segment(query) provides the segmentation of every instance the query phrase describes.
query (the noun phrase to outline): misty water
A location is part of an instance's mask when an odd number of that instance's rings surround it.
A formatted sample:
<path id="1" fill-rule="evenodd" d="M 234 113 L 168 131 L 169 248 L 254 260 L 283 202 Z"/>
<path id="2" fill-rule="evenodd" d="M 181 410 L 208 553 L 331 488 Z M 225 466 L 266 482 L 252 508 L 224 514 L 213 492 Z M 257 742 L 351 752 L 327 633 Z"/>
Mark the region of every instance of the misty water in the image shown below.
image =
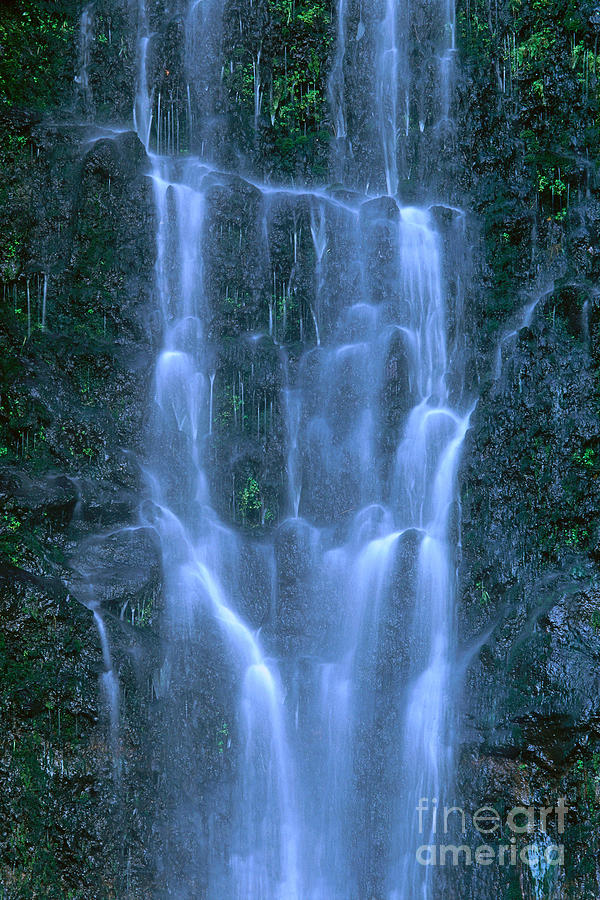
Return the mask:
<path id="1" fill-rule="evenodd" d="M 138 13 L 138 80 L 134 119 L 137 131 L 151 159 L 157 227 L 156 299 L 162 334 L 150 406 L 143 523 L 159 536 L 164 571 L 163 662 L 160 691 L 165 711 L 161 738 L 167 773 L 161 786 L 166 810 L 159 882 L 166 897 L 241 900 L 415 900 L 434 896 L 429 870 L 417 864 L 415 850 L 429 839 L 417 829 L 418 798 L 442 800 L 452 792 L 455 699 L 455 584 L 459 537 L 456 473 L 471 408 L 462 396 L 461 279 L 447 277 L 461 253 L 461 214 L 439 219 L 440 185 L 424 182 L 450 130 L 455 16 L 451 4 L 387 0 L 359 7 L 341 0 L 335 12 L 336 45 L 328 86 L 333 137 L 329 188 L 267 184 L 243 162 L 232 168 L 219 110 L 221 1 L 191 2 L 182 12 L 187 90 L 186 121 L 175 125 L 164 99 L 150 87 L 155 28 L 142 1 Z M 212 327 L 218 304 L 244 302 L 228 295 L 227 272 L 215 272 L 215 256 L 237 239 L 248 292 L 263 296 L 263 326 L 245 335 L 245 357 L 233 379 L 233 429 L 264 442 L 281 440 L 283 505 L 274 513 L 260 497 L 254 480 L 232 486 L 231 516 L 226 517 L 213 498 L 219 402 L 232 380 L 224 361 L 225 338 Z M 230 704 L 218 737 L 229 769 L 217 790 L 200 781 L 208 665 Z M 276 385 L 264 383 L 261 366 L 267 356 L 280 374 Z M 87 21 L 82 24 L 82 91 L 85 91 Z M 427 49 L 414 47 L 415 24 L 427 31 Z M 403 203 L 407 184 L 422 202 Z M 414 156 L 414 134 L 421 135 L 419 157 Z M 229 212 L 243 205 L 243 220 Z"/>

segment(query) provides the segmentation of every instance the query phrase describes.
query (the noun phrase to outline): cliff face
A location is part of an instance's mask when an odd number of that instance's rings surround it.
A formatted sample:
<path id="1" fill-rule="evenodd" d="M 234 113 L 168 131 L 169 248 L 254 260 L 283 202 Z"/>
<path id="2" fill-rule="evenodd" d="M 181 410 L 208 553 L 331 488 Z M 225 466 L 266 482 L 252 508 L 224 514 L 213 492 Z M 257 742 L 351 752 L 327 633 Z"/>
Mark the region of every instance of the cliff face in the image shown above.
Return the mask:
<path id="1" fill-rule="evenodd" d="M 2 819 L 0 880 L 4 897 L 124 897 L 138 878 L 140 837 L 134 751 L 141 741 L 139 708 L 148 700 L 147 677 L 134 664 L 139 620 L 148 621 L 159 576 L 152 549 L 132 541 L 127 560 L 104 550 L 106 626 L 120 652 L 116 665 L 123 677 L 122 785 L 117 792 L 113 777 L 105 661 L 89 601 L 88 584 L 101 562 L 92 536 L 120 529 L 136 520 L 139 503 L 139 469 L 132 452 L 141 446 L 151 370 L 153 334 L 151 291 L 155 245 L 152 195 L 143 148 L 132 133 L 108 137 L 84 124 L 79 108 L 81 95 L 73 79 L 78 69 L 79 4 L 5 4 L 0 17 L 2 63 L 0 67 L 2 184 L 0 262 L 2 282 L 0 424 L 0 534 L 2 717 Z M 131 101 L 119 89 L 117 67 L 103 85 L 129 110 Z M 124 28 L 114 41 L 123 48 L 129 32 Z M 124 12 L 117 7 L 112 19 L 122 21 Z M 106 41 L 107 54 L 117 50 Z"/>
<path id="2" fill-rule="evenodd" d="M 1 228 L 0 541 L 2 690 L 0 880 L 7 897 L 148 897 L 158 842 L 160 771 L 175 761 L 157 757 L 155 730 L 164 725 L 157 627 L 162 581 L 156 548 L 137 526 L 153 360 L 161 327 L 154 307 L 155 216 L 146 155 L 135 134 L 97 128 L 130 121 L 136 77 L 136 12 L 115 0 L 96 2 L 88 32 L 82 25 L 83 4 L 20 1 L 0 13 Z M 597 580 L 600 496 L 599 333 L 600 200 L 596 187 L 598 92 L 597 11 L 589 5 L 524 3 L 493 7 L 481 2 L 458 8 L 461 53 L 453 138 L 444 147 L 443 196 L 465 209 L 472 250 L 465 309 L 470 348 L 467 390 L 476 400 L 461 470 L 460 634 L 466 668 L 456 802 L 471 811 L 485 804 L 552 806 L 563 795 L 568 807 L 564 868 L 533 876 L 529 867 L 462 869 L 453 891 L 460 897 L 596 897 L 598 844 L 600 595 Z M 333 63 L 334 29 L 329 8 L 317 2 L 293 6 L 269 1 L 245 10 L 228 3 L 221 35 L 230 62 L 212 99 L 219 128 L 238 137 L 222 156 L 275 179 L 325 182 L 331 154 L 326 75 Z M 212 449 L 215 504 L 224 518 L 259 535 L 282 515 L 283 423 L 275 417 L 263 432 L 238 427 L 240 380 L 251 385 L 268 411 L 281 383 L 282 358 L 259 345 L 250 351 L 240 334 L 269 321 L 258 288 L 260 262 L 252 227 L 260 197 L 251 183 L 232 179 L 235 190 L 213 187 L 208 243 L 210 291 L 223 299 L 210 326 L 222 346 Z M 186 153 L 186 84 L 182 68 L 182 6 L 166 18 L 159 4 L 149 4 L 150 24 L 169 21 L 156 44 L 151 79 L 171 117 L 156 137 Z M 207 750 L 202 770 L 207 792 L 227 783 L 220 674 L 216 661 L 203 698 Z M 293 264 L 293 234 L 310 232 L 309 212 L 296 203 L 280 210 L 272 224 L 283 279 L 294 277 L 298 297 L 307 274 Z M 119 750 L 111 743 L 106 670 L 97 623 L 86 605 L 99 601 L 121 687 Z M 281 611 L 281 644 L 300 643 L 308 627 L 299 606 Z M 294 365 L 294 341 L 300 338 L 300 310 L 291 307 L 284 323 Z M 281 547 L 294 579 L 303 561 L 297 547 Z M 257 115 L 255 72 L 260 53 L 260 107 Z M 255 625 L 266 613 L 257 587 Z"/>
<path id="3" fill-rule="evenodd" d="M 470 175 L 460 179 L 480 230 L 471 301 L 478 400 L 463 456 L 460 632 L 467 662 L 457 794 L 468 811 L 488 803 L 505 810 L 515 806 L 554 806 L 561 796 L 569 808 L 564 835 L 558 835 L 554 817 L 547 839 L 564 844 L 565 867 L 542 867 L 534 879 L 526 866 L 466 870 L 460 896 L 595 897 L 598 891 L 597 799 L 598 795 L 598 600 L 598 411 L 599 361 L 597 292 L 600 210 L 596 186 L 595 141 L 598 99 L 595 56 L 597 41 L 595 11 L 585 5 L 566 7 L 524 5 L 493 10 L 460 10 L 464 42 L 462 150 Z M 518 845 L 544 842 L 537 812 L 535 832 L 520 837 Z M 511 834 L 504 826 L 490 844 L 506 843 Z M 473 846 L 486 841 L 470 831 Z"/>

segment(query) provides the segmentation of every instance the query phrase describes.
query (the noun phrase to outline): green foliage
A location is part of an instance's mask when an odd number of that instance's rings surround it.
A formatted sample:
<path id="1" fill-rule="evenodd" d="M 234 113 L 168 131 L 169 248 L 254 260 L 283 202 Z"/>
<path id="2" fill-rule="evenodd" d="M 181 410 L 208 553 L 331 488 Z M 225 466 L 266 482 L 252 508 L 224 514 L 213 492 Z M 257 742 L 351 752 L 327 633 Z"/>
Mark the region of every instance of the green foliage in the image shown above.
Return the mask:
<path id="1" fill-rule="evenodd" d="M 157 594 L 154 590 L 149 594 L 145 594 L 136 604 L 131 610 L 131 621 L 132 625 L 142 628 L 146 628 L 150 626 L 156 609 Z"/>
<path id="2" fill-rule="evenodd" d="M 485 587 L 483 581 L 477 581 L 476 587 L 479 593 L 479 601 L 482 606 L 487 606 L 490 604 L 491 598 L 489 593 Z"/>
<path id="3" fill-rule="evenodd" d="M 230 383 L 226 383 L 218 393 L 216 405 L 217 410 L 216 419 L 217 425 L 224 430 L 230 428 L 235 425 L 240 425 L 243 429 L 248 423 L 248 416 L 245 410 L 243 420 L 242 419 L 242 404 L 241 395 L 236 388 L 235 384 Z"/>
<path id="4" fill-rule="evenodd" d="M 74 422 L 70 422 L 61 426 L 61 435 L 69 456 L 73 460 L 77 460 L 82 461 L 87 460 L 91 462 L 98 458 L 104 440 L 104 436 L 98 433 L 96 429 L 91 428 L 82 423 Z"/>
<path id="5" fill-rule="evenodd" d="M 11 282 L 16 280 L 21 269 L 21 254 L 23 243 L 23 239 L 16 230 L 12 230 L 0 237 L 0 280 L 4 282 Z"/>
<path id="6" fill-rule="evenodd" d="M 490 0 L 465 0 L 459 3 L 457 19 L 460 43 L 469 66 L 479 71 L 503 98 L 505 115 L 513 120 L 520 132 L 525 158 L 540 194 L 542 211 L 559 222 L 564 220 L 565 194 L 582 184 L 588 159 L 597 159 L 600 147 L 600 87 L 597 36 L 592 22 L 594 7 L 590 0 L 560 2 L 556 0 L 514 0 L 494 5 Z M 562 186 L 560 194 L 562 201 L 560 208 L 552 207 L 549 194 Z"/>
<path id="7" fill-rule="evenodd" d="M 219 753 L 223 754 L 227 746 L 229 739 L 229 728 L 226 722 L 223 722 L 221 726 L 217 729 L 217 748 Z"/>
<path id="8" fill-rule="evenodd" d="M 477 0 L 469 4 L 466 10 L 460 6 L 457 10 L 457 22 L 458 30 L 464 50 L 473 63 L 483 63 L 488 58 L 493 46 L 493 38 L 489 24 L 485 0 Z"/>
<path id="9" fill-rule="evenodd" d="M 10 349 L 4 356 L 0 355 L 0 461 L 38 459 L 47 451 L 46 440 L 47 413 L 40 401 L 29 392 L 22 366 Z"/>
<path id="10" fill-rule="evenodd" d="M 258 524 L 260 511 L 262 507 L 262 502 L 259 484 L 254 476 L 248 476 L 246 483 L 240 494 L 238 501 L 238 509 L 243 519 L 250 524 Z"/>
<path id="11" fill-rule="evenodd" d="M 569 805 L 572 809 L 571 819 L 574 839 L 581 838 L 585 841 L 589 839 L 586 834 L 590 829 L 597 830 L 600 819 L 600 755 L 597 749 L 587 748 L 581 748 L 582 756 L 578 757 L 572 765 L 570 774 L 572 779 L 569 792 Z M 582 889 L 581 896 L 595 896 L 597 892 L 595 888 L 595 879 L 596 873 L 592 855 L 591 866 L 586 858 L 577 865 L 566 855 L 565 859 L 568 878 L 570 868 L 576 869 L 578 875 L 589 874 L 590 893 Z"/>
<path id="12" fill-rule="evenodd" d="M 533 32 L 517 47 L 516 60 L 517 66 L 526 73 L 537 73 L 544 65 L 550 57 L 550 53 L 556 43 L 556 39 L 551 28 L 544 24 L 539 26 L 539 29 Z M 534 83 L 539 84 L 539 81 Z"/>
<path id="13" fill-rule="evenodd" d="M 579 550 L 586 544 L 589 537 L 588 529 L 576 524 L 566 529 L 564 541 L 566 545 L 574 549 Z"/>
<path id="14" fill-rule="evenodd" d="M 14 533 L 21 527 L 21 523 L 19 519 L 11 513 L 4 512 L 1 517 L 1 523 L 4 528 L 10 532 Z"/>
<path id="15" fill-rule="evenodd" d="M 79 4 L 71 0 L 19 0 L 15 3 L 4 5 L 0 19 L 0 103 L 41 108 L 49 108 L 56 105 L 72 87 L 76 41 L 74 37 Z"/>
<path id="16" fill-rule="evenodd" d="M 53 768 L 53 752 L 45 736 L 35 729 L 31 732 L 22 734 L 13 744 L 11 768 L 19 784 L 19 792 L 14 806 L 15 820 L 8 822 L 8 841 L 5 845 L 7 853 L 0 868 L 0 875 L 3 884 L 9 891 L 8 895 L 15 900 L 28 900 L 35 897 L 54 898 L 58 900 L 65 895 L 59 876 L 58 865 L 60 838 L 56 827 L 52 785 L 49 769 Z"/>
<path id="17" fill-rule="evenodd" d="M 329 139 L 326 123 L 327 112 L 326 83 L 332 37 L 330 4 L 320 0 L 267 0 L 268 24 L 247 21 L 248 34 L 243 42 L 230 49 L 230 66 L 225 69 L 225 79 L 230 98 L 237 108 L 242 107 L 247 122 L 257 124 L 261 134 L 264 153 L 284 172 L 293 173 L 300 159 L 310 160 L 310 176 L 321 175 L 321 157 Z M 254 123 L 257 96 L 260 100 L 259 122 Z"/>
<path id="18" fill-rule="evenodd" d="M 594 448 L 589 447 L 575 452 L 572 457 L 573 461 L 586 469 L 593 468 L 596 464 L 596 454 Z"/>

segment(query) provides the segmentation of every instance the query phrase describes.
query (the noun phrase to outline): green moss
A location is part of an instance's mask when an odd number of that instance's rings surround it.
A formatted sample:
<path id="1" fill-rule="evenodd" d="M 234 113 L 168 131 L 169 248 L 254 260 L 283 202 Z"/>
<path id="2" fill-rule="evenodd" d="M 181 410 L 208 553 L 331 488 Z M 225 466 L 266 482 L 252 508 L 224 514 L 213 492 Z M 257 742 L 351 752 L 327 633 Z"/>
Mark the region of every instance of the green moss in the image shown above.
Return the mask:
<path id="1" fill-rule="evenodd" d="M 81 5 L 73 0 L 19 0 L 15 4 L 4 4 L 0 24 L 0 103 L 46 109 L 55 106 L 72 90 L 75 52 L 77 43 L 74 37 Z"/>
<path id="2" fill-rule="evenodd" d="M 258 524 L 260 519 L 260 512 L 262 508 L 262 502 L 260 488 L 258 482 L 254 476 L 248 476 L 244 487 L 240 493 L 238 500 L 238 509 L 241 516 L 244 521 L 250 524 Z"/>
<path id="3" fill-rule="evenodd" d="M 599 159 L 600 89 L 600 61 L 597 54 L 597 36 L 593 22 L 594 6 L 590 1 L 561 3 L 557 0 L 512 0 L 494 6 L 487 0 L 460 1 L 457 17 L 462 54 L 469 68 L 477 72 L 483 89 L 492 88 L 499 97 L 504 118 L 509 122 L 513 133 L 520 132 L 521 147 L 515 141 L 514 150 L 522 154 L 537 192 L 542 214 L 560 223 L 565 219 L 570 193 L 586 187 L 589 174 L 589 160 Z M 499 148 L 499 165 L 507 156 L 507 146 L 503 143 Z"/>
<path id="4" fill-rule="evenodd" d="M 477 591 L 478 591 L 479 601 L 482 606 L 486 607 L 490 604 L 491 600 L 490 594 L 485 587 L 483 581 L 479 581 L 476 585 Z"/>
<path id="5" fill-rule="evenodd" d="M 586 470 L 594 468 L 597 464 L 597 455 L 594 449 L 590 447 L 576 451 L 572 456 L 573 461 Z"/>
<path id="6" fill-rule="evenodd" d="M 267 0 L 268 25 L 262 28 L 259 43 L 253 29 L 259 27 L 257 22 L 248 21 L 248 34 L 241 44 L 237 41 L 228 51 L 230 63 L 225 69 L 225 80 L 230 100 L 236 110 L 242 109 L 246 129 L 250 132 L 258 125 L 261 149 L 265 164 L 279 169 L 283 173 L 293 174 L 299 166 L 312 178 L 326 177 L 325 154 L 330 135 L 327 126 L 327 73 L 332 42 L 330 5 L 322 0 Z M 255 122 L 257 90 L 261 96 L 259 121 Z"/>
<path id="7" fill-rule="evenodd" d="M 223 754 L 227 748 L 229 740 L 229 725 L 224 721 L 217 731 L 217 736 L 216 740 L 218 753 Z"/>

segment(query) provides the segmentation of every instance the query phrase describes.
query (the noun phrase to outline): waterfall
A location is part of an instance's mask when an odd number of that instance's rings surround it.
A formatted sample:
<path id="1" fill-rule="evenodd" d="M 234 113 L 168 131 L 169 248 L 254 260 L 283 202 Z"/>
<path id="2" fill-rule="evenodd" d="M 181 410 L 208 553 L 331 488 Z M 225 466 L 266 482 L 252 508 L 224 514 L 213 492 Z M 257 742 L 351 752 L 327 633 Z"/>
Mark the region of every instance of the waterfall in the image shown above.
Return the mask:
<path id="1" fill-rule="evenodd" d="M 104 669 L 100 677 L 102 689 L 109 715 L 111 748 L 113 771 L 113 778 L 116 785 L 119 783 L 121 762 L 120 755 L 119 718 L 119 683 L 113 667 L 112 656 L 104 622 L 101 612 L 97 606 L 92 606 L 94 618 L 100 639 Z"/>
<path id="2" fill-rule="evenodd" d="M 169 896 L 252 900 L 413 900 L 433 897 L 429 870 L 418 865 L 416 851 L 428 839 L 416 826 L 421 797 L 434 805 L 447 796 L 452 781 L 454 608 L 457 533 L 456 474 L 470 410 L 447 386 L 463 364 L 450 342 L 448 320 L 460 331 L 460 301 L 445 279 L 444 242 L 430 209 L 402 205 L 397 190 L 410 175 L 415 142 L 429 132 L 432 154 L 449 119 L 454 12 L 445 2 L 434 9 L 430 55 L 413 63 L 409 32 L 425 7 L 387 0 L 382 11 L 362 8 L 355 42 L 364 40 L 372 50 L 357 64 L 364 86 L 350 99 L 349 3 L 339 0 L 336 49 L 328 86 L 337 144 L 332 166 L 356 188 L 371 183 L 379 193 L 275 186 L 219 169 L 224 122 L 218 117 L 220 6 L 191 2 L 185 13 L 187 113 L 194 153 L 183 159 L 162 154 L 170 146 L 158 140 L 151 158 L 157 221 L 156 288 L 164 337 L 155 370 L 143 520 L 159 537 L 164 569 L 162 780 L 166 808 L 158 878 Z M 230 434 L 240 458 L 247 444 L 266 455 L 275 434 L 282 443 L 282 501 L 276 516 L 253 470 L 231 467 L 231 487 L 222 488 Z M 140 11 L 136 128 L 150 152 L 154 89 L 148 82 L 151 37 L 143 4 Z M 222 339 L 218 325 L 233 307 L 243 317 L 240 287 L 257 299 L 256 321 L 233 344 Z M 352 148 L 355 128 L 368 150 L 365 159 Z M 436 82 L 431 102 L 420 77 Z M 219 764 L 205 762 L 218 744 Z M 254 124 L 261 111 L 258 85 Z"/>
<path id="3" fill-rule="evenodd" d="M 91 57 L 92 44 L 94 40 L 94 6 L 91 2 L 83 8 L 80 20 L 79 49 L 79 70 L 75 80 L 81 95 L 84 116 L 92 118 L 94 110 L 93 95 L 89 77 L 89 69 Z"/>
<path id="4" fill-rule="evenodd" d="M 179 182 L 168 161 L 155 157 L 153 178 L 159 221 L 156 279 L 164 326 L 164 339 L 155 374 L 155 420 L 156 452 L 149 481 L 153 498 L 144 511 L 147 522 L 160 537 L 166 581 L 164 634 L 169 682 L 170 723 L 177 731 L 169 754 L 193 781 L 193 769 L 201 749 L 190 718 L 198 719 L 196 690 L 202 662 L 202 632 L 208 627 L 230 666 L 237 693 L 235 730 L 240 748 L 239 774 L 234 791 L 237 814 L 228 831 L 229 858 L 225 859 L 219 846 L 209 848 L 211 889 L 216 895 L 242 899 L 254 896 L 300 898 L 293 765 L 285 727 L 283 693 L 277 666 L 267 655 L 255 630 L 243 618 L 237 606 L 244 574 L 239 571 L 240 545 L 236 533 L 219 520 L 210 503 L 203 459 L 204 447 L 212 432 L 212 403 L 215 375 L 210 366 L 211 348 L 205 334 L 210 311 L 204 285 L 202 242 L 206 208 L 205 181 L 210 171 L 193 159 Z M 174 810 L 168 827 L 179 836 L 190 861 L 198 851 L 195 821 L 201 817 L 200 798 L 190 786 L 182 797 L 179 786 L 172 786 Z M 186 870 L 168 875 L 168 885 L 181 896 L 194 896 L 197 873 Z"/>

